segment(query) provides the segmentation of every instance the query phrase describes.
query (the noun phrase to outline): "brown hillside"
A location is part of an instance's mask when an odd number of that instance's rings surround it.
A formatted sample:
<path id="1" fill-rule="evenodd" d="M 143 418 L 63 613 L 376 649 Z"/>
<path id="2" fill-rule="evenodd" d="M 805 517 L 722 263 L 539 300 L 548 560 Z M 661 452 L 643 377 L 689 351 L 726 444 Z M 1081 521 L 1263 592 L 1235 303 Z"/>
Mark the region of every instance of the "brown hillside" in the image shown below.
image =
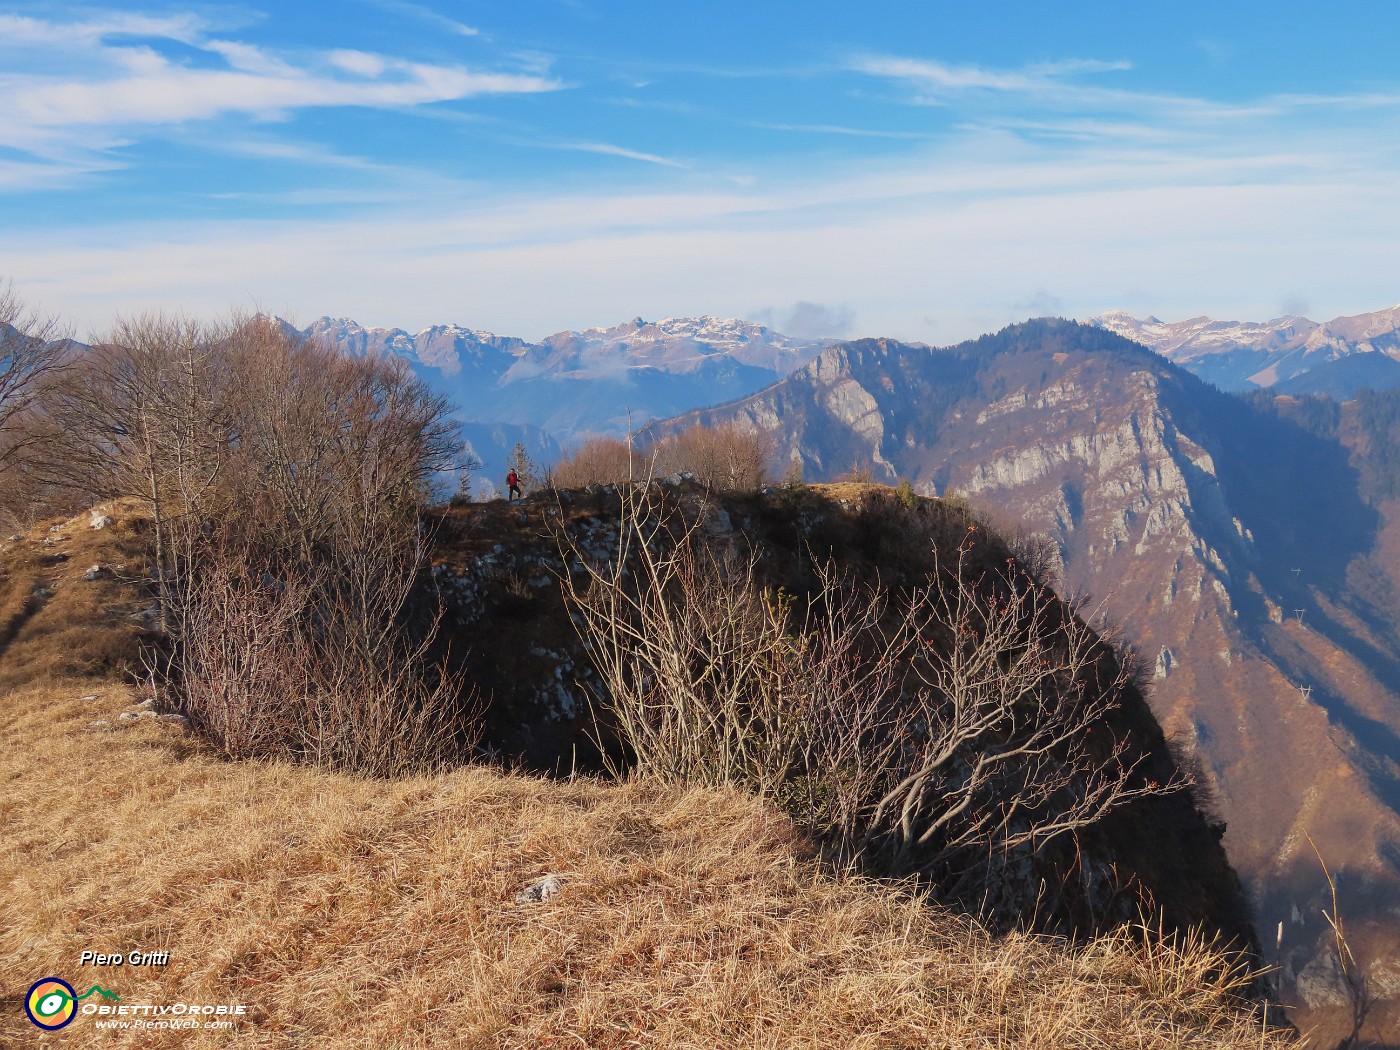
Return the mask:
<path id="1" fill-rule="evenodd" d="M 780 815 L 735 793 L 578 779 L 555 781 L 476 768 L 398 782 L 355 779 L 279 762 L 224 762 L 178 724 L 144 716 L 120 668 L 130 666 L 138 624 L 130 620 L 125 648 L 100 629 L 139 609 L 144 597 L 130 583 L 95 592 L 80 578 L 62 578 L 0 656 L 3 795 L 0 799 L 0 876 L 7 886 L 0 929 L 0 1042 L 4 1045 L 227 1046 L 227 1031 L 98 1030 L 91 1015 L 46 1041 L 21 1013 L 26 988 L 49 975 L 114 991 L 124 1004 L 223 1003 L 245 1006 L 235 1029 L 238 1045 L 261 1047 L 793 1046 L 1248 1047 L 1284 1045 L 1239 1011 L 1218 981 L 1219 959 L 1192 947 L 1143 949 L 1118 936 L 1080 946 L 1018 935 L 998 939 L 895 886 L 827 874 Z M 93 563 L 132 559 L 141 523 L 125 516 L 112 531 L 60 530 Z M 80 966 L 83 951 L 170 953 L 163 967 Z M 548 510 L 496 504 L 483 511 L 492 529 Z M 43 531 L 0 556 L 14 583 Z M 558 875 L 558 892 L 539 902 L 516 896 L 546 875 Z M 79 679 L 61 661 L 100 671 Z"/>

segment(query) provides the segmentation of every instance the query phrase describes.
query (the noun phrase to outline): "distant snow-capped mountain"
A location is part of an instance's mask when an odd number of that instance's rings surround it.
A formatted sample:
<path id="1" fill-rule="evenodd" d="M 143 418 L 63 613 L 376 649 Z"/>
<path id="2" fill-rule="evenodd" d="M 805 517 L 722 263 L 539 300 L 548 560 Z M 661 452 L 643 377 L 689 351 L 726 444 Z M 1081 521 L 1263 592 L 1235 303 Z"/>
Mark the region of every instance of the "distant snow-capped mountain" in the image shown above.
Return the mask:
<path id="1" fill-rule="evenodd" d="M 407 359 L 421 377 L 456 406 L 463 422 L 480 425 L 471 440 L 491 476 L 502 472 L 506 454 L 523 433 L 543 456 L 593 434 L 622 434 L 649 421 L 753 393 L 807 363 L 834 340 L 798 340 L 747 321 L 706 316 L 646 321 L 639 317 L 615 326 L 560 332 L 536 342 L 456 325 L 438 325 L 413 333 L 397 328 L 364 327 L 352 319 L 323 317 L 298 332 L 356 354 L 387 353 Z"/>
<path id="2" fill-rule="evenodd" d="M 804 341 L 791 338 L 749 321 L 704 316 L 697 318 L 665 318 L 651 323 L 639 317 L 614 327 L 561 332 L 542 340 L 552 370 L 586 375 L 598 368 L 610 372 L 615 361 L 625 361 L 629 368 L 648 367 L 679 374 L 694 372 L 717 357 L 728 357 L 738 364 L 784 375 L 806 363 L 833 340 Z"/>
<path id="3" fill-rule="evenodd" d="M 1151 316 L 1141 320 L 1123 311 L 1109 311 L 1086 321 L 1146 346 L 1222 388 L 1238 390 L 1273 386 L 1335 361 L 1357 354 L 1380 353 L 1400 360 L 1400 305 L 1383 310 L 1338 318 L 1320 324 L 1295 314 L 1263 322 L 1218 321 L 1203 316 L 1169 324 Z"/>
<path id="4" fill-rule="evenodd" d="M 503 374 L 518 358 L 529 344 L 518 338 L 497 336 L 492 333 L 451 325 L 434 325 L 413 335 L 399 328 L 366 328 L 351 319 L 324 316 L 302 331 L 303 335 L 331 343 L 353 354 L 392 353 L 403 357 L 414 363 L 438 370 L 445 376 L 457 376 L 465 370 Z"/>
<path id="5" fill-rule="evenodd" d="M 562 378 L 615 378 L 619 371 L 646 368 L 673 374 L 689 374 L 720 358 L 782 376 L 803 365 L 834 340 L 798 340 L 747 321 L 706 316 L 695 318 L 666 318 L 650 323 L 639 317 L 619 325 L 558 332 L 536 343 L 457 325 L 437 325 L 413 334 L 398 328 L 366 328 L 351 319 L 323 317 L 302 331 L 305 336 L 323 339 L 355 354 L 389 352 L 452 377 L 467 371 L 492 371 L 502 387 L 546 374 Z"/>

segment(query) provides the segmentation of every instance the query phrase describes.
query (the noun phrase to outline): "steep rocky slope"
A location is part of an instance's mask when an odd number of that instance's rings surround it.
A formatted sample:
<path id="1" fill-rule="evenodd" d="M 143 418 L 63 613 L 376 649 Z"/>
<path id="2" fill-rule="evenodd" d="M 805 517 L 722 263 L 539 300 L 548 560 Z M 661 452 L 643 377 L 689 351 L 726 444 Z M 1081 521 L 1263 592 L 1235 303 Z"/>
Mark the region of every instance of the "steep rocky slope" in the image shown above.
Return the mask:
<path id="1" fill-rule="evenodd" d="M 1342 897 L 1354 939 L 1370 964 L 1374 989 L 1393 1003 L 1400 994 L 1400 910 L 1400 611 L 1395 607 L 1397 504 L 1368 499 L 1347 448 L 1274 412 L 1221 393 L 1148 351 L 1102 329 L 1044 320 L 946 350 L 930 351 L 879 339 L 843 344 L 775 386 L 730 404 L 689 414 L 667 425 L 732 422 L 770 435 L 781 463 L 799 462 L 809 478 L 831 477 L 855 467 L 887 480 L 907 477 L 919 491 L 958 491 L 1054 539 L 1068 588 L 1089 591 L 1127 630 L 1155 666 L 1153 702 L 1165 726 L 1193 743 L 1218 788 L 1229 828 L 1225 843 L 1256 899 L 1260 928 L 1271 934 L 1283 923 L 1280 957 L 1286 997 L 1317 1018 L 1341 1003 L 1341 991 L 1327 958 L 1326 887 L 1308 835 L 1341 877 Z"/>

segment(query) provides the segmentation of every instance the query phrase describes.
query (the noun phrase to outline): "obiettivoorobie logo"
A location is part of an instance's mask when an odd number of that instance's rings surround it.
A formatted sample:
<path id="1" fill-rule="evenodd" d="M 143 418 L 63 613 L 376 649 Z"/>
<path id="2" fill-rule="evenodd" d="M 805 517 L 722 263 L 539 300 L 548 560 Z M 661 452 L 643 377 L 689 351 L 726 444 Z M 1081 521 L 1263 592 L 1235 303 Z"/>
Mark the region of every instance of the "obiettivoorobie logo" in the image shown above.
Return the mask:
<path id="1" fill-rule="evenodd" d="M 119 996 L 113 992 L 94 985 L 82 994 L 77 994 L 72 986 L 65 981 L 55 977 L 46 977 L 34 983 L 30 988 L 25 999 L 25 1011 L 30 1021 L 39 1028 L 51 1031 L 63 1028 L 72 1021 L 76 1013 L 76 1003 L 95 994 L 109 1001 L 119 1001 Z"/>

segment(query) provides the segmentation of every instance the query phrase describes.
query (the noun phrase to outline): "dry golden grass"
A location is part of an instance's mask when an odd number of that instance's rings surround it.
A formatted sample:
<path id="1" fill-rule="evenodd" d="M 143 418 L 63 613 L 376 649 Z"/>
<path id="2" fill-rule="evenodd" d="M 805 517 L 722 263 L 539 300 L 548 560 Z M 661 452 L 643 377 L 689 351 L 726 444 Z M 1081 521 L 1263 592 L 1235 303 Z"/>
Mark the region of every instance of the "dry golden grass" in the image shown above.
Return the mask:
<path id="1" fill-rule="evenodd" d="M 475 769 L 394 783 L 357 780 L 284 764 L 223 763 L 175 726 L 143 718 L 110 731 L 85 729 L 96 718 L 112 719 L 135 698 L 120 685 L 83 680 L 39 685 L 0 696 L 0 884 L 6 886 L 0 930 L 0 1045 L 328 1047 L 1232 1047 L 1273 1046 L 1210 980 L 1205 952 L 1141 951 L 1120 938 L 1077 950 L 1025 936 L 994 940 L 970 924 L 886 886 L 821 873 L 782 818 L 745 796 L 640 783 L 554 782 Z M 235 1032 L 97 1031 L 90 1016 L 45 1039 L 23 1016 L 19 1000 L 31 982 L 49 975 L 112 989 L 127 1003 L 242 1003 L 251 1011 Z M 170 952 L 165 968 L 78 966 L 81 950 Z M 563 877 L 561 892 L 542 903 L 517 903 L 517 892 L 547 872 Z"/>
<path id="2" fill-rule="evenodd" d="M 107 674 L 122 669 L 137 670 L 140 661 L 138 613 L 146 602 L 131 582 L 149 571 L 148 521 L 128 501 L 103 507 L 116 513 L 120 520 L 104 530 L 92 530 L 87 511 L 70 520 L 52 519 L 0 543 L 0 691 L 43 679 Z M 93 564 L 104 567 L 101 578 L 88 582 L 81 577 Z"/>

